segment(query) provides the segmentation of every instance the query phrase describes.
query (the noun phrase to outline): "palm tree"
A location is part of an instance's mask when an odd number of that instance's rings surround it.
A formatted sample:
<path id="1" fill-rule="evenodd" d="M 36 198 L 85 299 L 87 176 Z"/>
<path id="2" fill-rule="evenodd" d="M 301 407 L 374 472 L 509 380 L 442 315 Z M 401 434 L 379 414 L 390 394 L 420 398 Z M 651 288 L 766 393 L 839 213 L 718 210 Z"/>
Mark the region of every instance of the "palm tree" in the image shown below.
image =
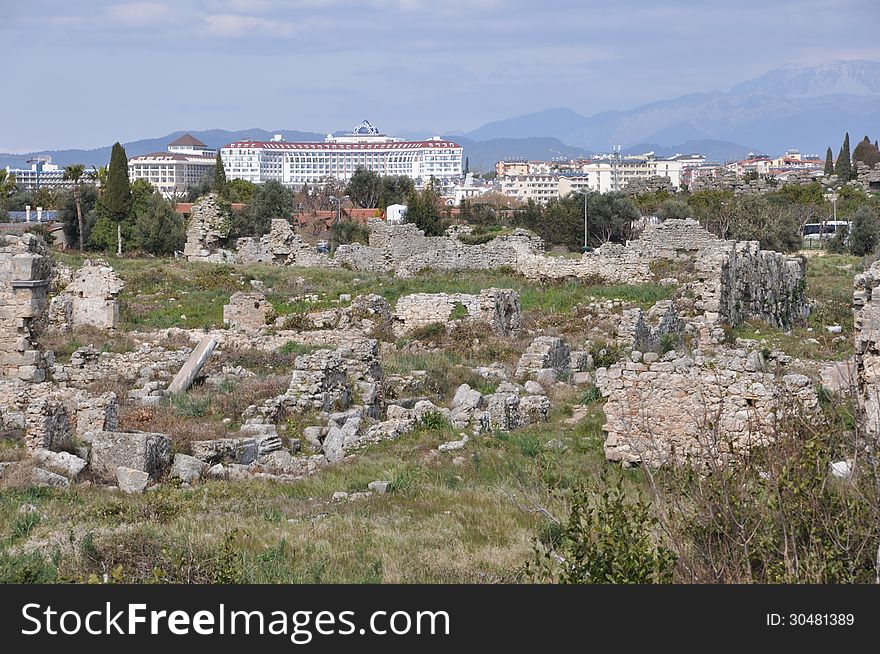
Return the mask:
<path id="1" fill-rule="evenodd" d="M 16 190 L 16 182 L 14 173 L 9 172 L 5 169 L 0 169 L 0 201 L 3 201 Z"/>
<path id="2" fill-rule="evenodd" d="M 73 191 L 77 214 L 79 241 L 79 247 L 80 251 L 84 251 L 84 230 L 81 205 L 81 188 L 80 184 L 85 170 L 83 164 L 75 164 L 64 167 L 63 179 L 68 180 L 73 182 Z"/>
<path id="3" fill-rule="evenodd" d="M 9 173 L 6 169 L 0 169 L 0 221 L 4 221 L 8 220 L 7 210 L 6 212 L 7 198 L 16 190 L 15 176 L 13 173 Z"/>
<path id="4" fill-rule="evenodd" d="M 109 166 L 102 166 L 98 167 L 92 166 L 93 170 L 93 177 L 95 178 L 99 193 L 106 185 L 108 174 Z"/>

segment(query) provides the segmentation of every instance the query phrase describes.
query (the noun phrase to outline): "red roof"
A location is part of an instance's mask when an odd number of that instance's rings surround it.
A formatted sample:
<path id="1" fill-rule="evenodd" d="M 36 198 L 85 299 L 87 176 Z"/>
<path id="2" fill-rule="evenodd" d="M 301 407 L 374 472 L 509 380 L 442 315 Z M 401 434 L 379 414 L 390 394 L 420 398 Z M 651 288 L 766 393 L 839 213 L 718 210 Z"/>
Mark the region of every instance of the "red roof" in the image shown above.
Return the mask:
<path id="1" fill-rule="evenodd" d="M 169 144 L 171 146 L 179 146 L 202 147 L 207 147 L 207 145 L 198 139 L 194 137 L 191 134 L 187 133 L 185 134 Z"/>
<path id="2" fill-rule="evenodd" d="M 451 141 L 405 141 L 374 143 L 337 143 L 315 142 L 290 142 L 239 141 L 228 144 L 224 148 L 254 148 L 288 150 L 295 149 L 318 150 L 377 150 L 429 148 L 434 147 L 457 148 L 462 147 Z"/>

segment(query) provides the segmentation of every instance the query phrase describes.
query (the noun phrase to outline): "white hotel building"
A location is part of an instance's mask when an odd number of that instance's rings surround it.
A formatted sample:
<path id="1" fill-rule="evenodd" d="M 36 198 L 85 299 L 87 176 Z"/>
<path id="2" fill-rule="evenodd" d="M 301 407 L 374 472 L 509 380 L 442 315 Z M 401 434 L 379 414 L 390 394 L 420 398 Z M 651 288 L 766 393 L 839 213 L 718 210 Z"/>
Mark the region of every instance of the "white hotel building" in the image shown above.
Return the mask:
<path id="1" fill-rule="evenodd" d="M 382 134 L 366 120 L 353 131 L 342 136 L 327 135 L 324 142 L 284 142 L 279 135 L 269 142 L 244 140 L 231 143 L 220 150 L 226 174 L 229 179 L 239 178 L 255 183 L 276 180 L 287 186 L 313 185 L 330 176 L 342 181 L 348 181 L 359 167 L 384 175 L 407 176 L 422 184 L 433 178 L 440 180 L 455 178 L 462 176 L 462 148 L 456 143 L 437 137 L 421 141 L 408 141 Z"/>
<path id="2" fill-rule="evenodd" d="M 213 174 L 216 161 L 216 151 L 211 149 L 204 143 L 189 134 L 185 134 L 168 145 L 167 152 L 158 152 L 130 158 L 128 164 L 130 181 L 144 179 L 166 197 L 170 197 L 184 193 L 188 188 L 196 186 Z"/>

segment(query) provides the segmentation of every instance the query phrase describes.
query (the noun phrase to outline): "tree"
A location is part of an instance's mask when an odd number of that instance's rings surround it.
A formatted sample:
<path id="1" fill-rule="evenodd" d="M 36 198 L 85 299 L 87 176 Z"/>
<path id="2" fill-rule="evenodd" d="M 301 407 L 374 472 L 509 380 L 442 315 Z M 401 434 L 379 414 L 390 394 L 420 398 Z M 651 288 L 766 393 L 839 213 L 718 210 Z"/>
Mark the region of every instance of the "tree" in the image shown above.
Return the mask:
<path id="1" fill-rule="evenodd" d="M 117 254 L 122 255 L 122 225 L 129 217 L 132 202 L 130 181 L 129 181 L 127 157 L 123 146 L 117 141 L 112 148 L 106 188 L 101 197 L 101 213 L 109 220 L 116 224 L 117 230 Z"/>
<path id="2" fill-rule="evenodd" d="M 63 175 L 63 179 L 71 181 L 73 185 L 73 193 L 76 209 L 77 217 L 79 250 L 84 251 L 84 231 L 83 216 L 81 202 L 81 182 L 85 169 L 83 164 L 74 164 L 65 167 Z"/>
<path id="3" fill-rule="evenodd" d="M 15 177 L 13 173 L 9 173 L 4 169 L 0 169 L 0 221 L 8 221 L 8 214 L 7 199 L 16 191 Z"/>
<path id="4" fill-rule="evenodd" d="M 247 209 L 238 213 L 233 213 L 230 238 L 237 238 L 251 236 L 260 236 L 269 232 L 272 219 L 290 219 L 293 212 L 293 192 L 274 179 L 258 186 Z"/>
<path id="5" fill-rule="evenodd" d="M 852 216 L 852 225 L 849 236 L 849 248 L 852 255 L 859 256 L 864 256 L 874 252 L 880 242 L 880 228 L 876 214 L 867 206 L 861 206 Z"/>
<path id="6" fill-rule="evenodd" d="M 834 174 L 834 166 L 833 153 L 831 147 L 829 146 L 826 151 L 826 156 L 824 170 L 824 174 L 826 177 L 830 176 Z"/>
<path id="7" fill-rule="evenodd" d="M 465 160 L 464 173 L 466 176 L 469 172 L 469 157 L 466 157 Z"/>
<path id="8" fill-rule="evenodd" d="M 368 170 L 364 166 L 359 166 L 353 174 L 346 188 L 346 193 L 351 198 L 354 203 L 363 208 L 376 208 L 382 191 L 382 179 L 378 173 Z"/>
<path id="9" fill-rule="evenodd" d="M 158 256 L 171 254 L 182 249 L 186 239 L 184 222 L 181 216 L 174 210 L 173 206 L 158 193 L 154 192 L 137 205 L 134 211 L 134 218 L 131 237 L 135 248 Z"/>
<path id="10" fill-rule="evenodd" d="M 422 192 L 414 190 L 410 193 L 407 202 L 407 210 L 405 216 L 405 222 L 414 224 L 428 236 L 438 236 L 444 234 L 446 228 L 446 224 L 437 207 L 438 197 L 433 184 L 429 184 Z"/>
<path id="11" fill-rule="evenodd" d="M 390 205 L 404 203 L 415 187 L 412 178 L 405 176 L 383 176 L 381 194 L 378 206 L 383 209 Z"/>
<path id="12" fill-rule="evenodd" d="M 876 145 L 870 142 L 869 138 L 866 135 L 863 140 L 858 143 L 852 155 L 852 160 L 855 167 L 856 162 L 861 162 L 869 168 L 873 168 L 880 160 L 880 151 Z M 854 168 L 853 173 L 856 173 Z"/>
<path id="13" fill-rule="evenodd" d="M 350 219 L 345 219 L 339 222 L 334 222 L 331 228 L 331 239 L 334 249 L 340 245 L 346 244 L 357 243 L 368 244 L 369 240 L 369 228 L 354 220 Z"/>
<path id="14" fill-rule="evenodd" d="M 213 192 L 217 193 L 221 198 L 228 198 L 228 190 L 225 169 L 219 150 L 218 151 L 216 157 L 212 188 Z"/>
<path id="15" fill-rule="evenodd" d="M 657 213 L 657 217 L 661 222 L 672 219 L 694 219 L 694 212 L 686 202 L 679 200 L 671 199 L 664 202 L 660 207 Z"/>
<path id="16" fill-rule="evenodd" d="M 852 178 L 852 168 L 849 135 L 847 131 L 835 164 L 835 172 L 841 182 L 845 183 Z"/>
<path id="17" fill-rule="evenodd" d="M 232 179 L 227 184 L 228 194 L 230 202 L 247 204 L 251 201 L 256 190 L 256 185 L 248 180 L 240 179 Z"/>
<path id="18" fill-rule="evenodd" d="M 98 192 L 95 185 L 87 183 L 80 186 L 78 202 L 73 192 L 67 192 L 62 195 L 59 202 L 60 219 L 62 223 L 66 242 L 71 244 L 79 242 L 86 244 L 90 243 L 90 232 L 95 220 L 95 208 L 98 196 Z"/>

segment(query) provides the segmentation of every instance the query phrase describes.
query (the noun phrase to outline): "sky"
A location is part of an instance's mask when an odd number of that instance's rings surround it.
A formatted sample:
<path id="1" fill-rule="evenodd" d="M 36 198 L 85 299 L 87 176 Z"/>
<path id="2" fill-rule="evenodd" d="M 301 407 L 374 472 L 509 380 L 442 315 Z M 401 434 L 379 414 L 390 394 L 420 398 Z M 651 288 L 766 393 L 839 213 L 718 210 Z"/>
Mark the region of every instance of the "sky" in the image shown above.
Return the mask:
<path id="1" fill-rule="evenodd" d="M 722 90 L 784 64 L 808 64 L 839 59 L 880 59 L 879 0 L 741 0 L 731 1 L 453 0 L 158 0 L 131 2 L 117 0 L 0 0 L 0 53 L 4 91 L 0 106 L 0 151 L 93 147 L 162 135 L 177 130 L 266 128 L 326 132 L 351 128 L 366 117 L 384 132 L 463 133 L 490 121 L 555 107 L 566 107 L 584 115 L 631 107 L 692 92 Z"/>

